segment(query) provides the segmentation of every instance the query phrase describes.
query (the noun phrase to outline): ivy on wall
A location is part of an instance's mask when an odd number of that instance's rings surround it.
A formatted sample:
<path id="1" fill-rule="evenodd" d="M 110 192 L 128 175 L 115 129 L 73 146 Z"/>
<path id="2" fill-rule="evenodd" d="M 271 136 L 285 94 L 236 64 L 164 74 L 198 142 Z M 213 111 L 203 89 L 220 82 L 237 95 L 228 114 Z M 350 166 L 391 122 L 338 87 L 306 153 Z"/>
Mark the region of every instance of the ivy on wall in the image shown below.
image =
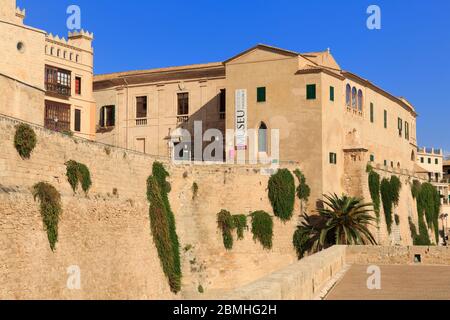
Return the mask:
<path id="1" fill-rule="evenodd" d="M 221 210 L 217 215 L 217 220 L 218 226 L 222 233 L 223 242 L 224 246 L 227 250 L 232 250 L 234 242 L 232 231 L 236 229 L 237 233 L 237 239 L 240 240 L 244 239 L 244 230 L 247 229 L 247 217 L 244 215 L 231 215 L 229 211 L 225 210 Z"/>
<path id="2" fill-rule="evenodd" d="M 30 159 L 31 154 L 35 147 L 37 142 L 37 138 L 35 133 L 33 129 L 29 125 L 25 124 L 21 124 L 16 126 L 16 130 L 14 140 L 14 145 L 18 153 L 22 159 Z"/>
<path id="3" fill-rule="evenodd" d="M 171 190 L 170 183 L 166 181 L 169 174 L 161 163 L 155 162 L 153 165 L 152 175 L 147 179 L 147 197 L 150 204 L 149 212 L 152 235 L 164 273 L 168 279 L 170 288 L 172 292 L 177 293 L 181 290 L 181 279 L 182 275 L 181 271 L 180 248 L 178 237 L 176 231 L 175 218 L 170 206 L 168 198 L 168 194 Z"/>
<path id="4" fill-rule="evenodd" d="M 233 240 L 232 231 L 235 227 L 235 225 L 233 217 L 229 211 L 223 210 L 217 214 L 217 221 L 219 229 L 222 231 L 222 235 L 224 247 L 228 250 L 231 250 L 233 247 Z"/>
<path id="5" fill-rule="evenodd" d="M 244 230 L 248 228 L 247 221 L 247 216 L 245 215 L 233 215 L 234 225 L 237 231 L 237 236 L 238 240 L 243 240 L 244 238 Z"/>
<path id="6" fill-rule="evenodd" d="M 258 240 L 262 244 L 263 248 L 268 250 L 272 248 L 273 230 L 273 220 L 271 216 L 267 212 L 261 211 L 256 211 L 251 214 L 252 222 L 252 230 L 254 241 Z"/>
<path id="7" fill-rule="evenodd" d="M 56 244 L 58 240 L 58 225 L 60 216 L 62 212 L 61 200 L 61 196 L 59 192 L 51 185 L 47 183 L 41 182 L 34 185 L 32 189 L 32 192 L 35 200 L 39 198 L 40 204 L 40 210 L 44 225 L 46 231 L 50 246 L 50 247 L 53 252 L 56 248 Z"/>
<path id="8" fill-rule="evenodd" d="M 268 185 L 268 195 L 275 215 L 283 221 L 287 221 L 291 219 L 293 214 L 295 198 L 295 183 L 294 178 L 290 171 L 286 169 L 281 169 L 275 174 L 270 177 Z"/>
<path id="9" fill-rule="evenodd" d="M 429 229 L 430 230 L 434 231 L 436 243 L 437 245 L 439 242 L 439 213 L 441 204 L 440 195 L 438 191 L 434 186 L 429 183 L 424 183 L 420 186 L 420 190 L 417 197 L 417 204 L 418 216 L 423 218 L 424 216 Z"/>
<path id="10" fill-rule="evenodd" d="M 400 179 L 396 176 L 392 176 L 390 179 L 384 178 L 381 182 L 380 186 L 381 200 L 382 200 L 385 217 L 387 228 L 389 235 L 392 231 L 393 217 L 393 208 L 398 205 L 400 197 L 401 183 Z"/>
<path id="11" fill-rule="evenodd" d="M 76 192 L 80 183 L 81 187 L 84 192 L 87 193 L 92 185 L 92 182 L 90 172 L 87 166 L 81 163 L 75 161 L 71 160 L 66 163 L 66 174 L 68 181 L 72 188 L 74 192 Z"/>
<path id="12" fill-rule="evenodd" d="M 374 209 L 375 212 L 377 217 L 377 221 L 379 221 L 380 209 L 381 202 L 380 195 L 380 175 L 374 171 L 370 169 L 368 178 L 369 188 Z"/>
<path id="13" fill-rule="evenodd" d="M 431 241 L 430 241 L 427 229 L 424 221 L 423 216 L 419 218 L 419 233 L 417 233 L 417 230 L 415 225 L 411 217 L 409 217 L 409 221 L 410 229 L 413 241 L 414 246 L 427 246 L 431 245 Z"/>
<path id="14" fill-rule="evenodd" d="M 309 186 L 306 182 L 306 178 L 302 172 L 298 169 L 294 170 L 294 174 L 297 178 L 299 182 L 299 184 L 296 190 L 296 194 L 298 199 L 300 200 L 301 208 L 301 213 L 303 213 L 303 203 L 308 201 L 311 193 L 311 190 Z"/>

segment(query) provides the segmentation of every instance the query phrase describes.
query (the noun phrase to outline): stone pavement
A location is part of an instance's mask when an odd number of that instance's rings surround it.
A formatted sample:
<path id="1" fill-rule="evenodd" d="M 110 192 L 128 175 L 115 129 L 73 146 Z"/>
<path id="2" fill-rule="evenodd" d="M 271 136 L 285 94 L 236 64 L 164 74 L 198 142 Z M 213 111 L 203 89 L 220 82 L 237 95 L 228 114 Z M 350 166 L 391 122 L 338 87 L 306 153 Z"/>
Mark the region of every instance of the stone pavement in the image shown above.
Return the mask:
<path id="1" fill-rule="evenodd" d="M 381 290 L 369 290 L 367 287 L 367 281 L 370 276 L 367 272 L 368 265 L 353 265 L 344 276 L 334 287 L 327 296 L 325 300 L 450 300 L 450 266 L 399 265 L 393 265 L 379 266 L 381 270 Z"/>

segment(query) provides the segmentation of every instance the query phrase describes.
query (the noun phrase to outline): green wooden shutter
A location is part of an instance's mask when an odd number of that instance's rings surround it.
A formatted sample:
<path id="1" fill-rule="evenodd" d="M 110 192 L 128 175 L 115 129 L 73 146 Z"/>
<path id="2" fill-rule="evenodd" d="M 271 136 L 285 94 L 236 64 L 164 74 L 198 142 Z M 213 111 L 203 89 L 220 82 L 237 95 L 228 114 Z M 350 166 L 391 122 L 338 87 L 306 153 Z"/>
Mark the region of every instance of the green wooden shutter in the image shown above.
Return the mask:
<path id="1" fill-rule="evenodd" d="M 384 110 L 384 128 L 387 128 L 388 123 L 387 114 L 387 110 Z"/>
<path id="2" fill-rule="evenodd" d="M 264 87 L 260 87 L 258 88 L 257 89 L 257 102 L 265 102 L 266 100 L 266 88 Z"/>
<path id="3" fill-rule="evenodd" d="M 334 103 L 335 99 L 335 94 L 334 87 L 332 86 L 330 86 L 330 101 L 333 101 Z"/>
<path id="4" fill-rule="evenodd" d="M 374 107 L 373 103 L 370 103 L 370 122 L 373 123 L 374 123 Z"/>
<path id="5" fill-rule="evenodd" d="M 316 85 L 314 84 L 310 84 L 306 86 L 307 90 L 307 100 L 312 100 L 316 99 Z"/>

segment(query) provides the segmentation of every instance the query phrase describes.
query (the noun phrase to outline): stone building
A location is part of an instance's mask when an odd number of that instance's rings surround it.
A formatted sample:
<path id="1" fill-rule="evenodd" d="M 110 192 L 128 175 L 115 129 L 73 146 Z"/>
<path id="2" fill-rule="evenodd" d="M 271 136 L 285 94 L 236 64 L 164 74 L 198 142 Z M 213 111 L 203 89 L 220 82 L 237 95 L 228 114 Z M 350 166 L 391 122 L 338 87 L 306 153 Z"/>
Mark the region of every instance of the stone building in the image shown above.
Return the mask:
<path id="1" fill-rule="evenodd" d="M 50 129 L 65 132 L 71 131 L 76 135 L 93 140 L 95 136 L 95 103 L 92 90 L 93 72 L 93 50 L 92 46 L 93 34 L 85 31 L 69 32 L 68 40 L 28 26 L 24 24 L 25 10 L 16 8 L 16 0 L 3 0 L 0 9 L 0 50 L 1 54 L 0 65 L 0 113 L 46 127 Z"/>
<path id="2" fill-rule="evenodd" d="M 94 93 L 97 103 L 97 140 L 159 156 L 179 156 L 172 151 L 176 145 L 183 142 L 183 137 L 176 134 L 179 127 L 191 130 L 195 121 L 203 120 L 203 132 L 209 128 L 216 128 L 225 133 L 226 141 L 223 159 L 231 163 L 241 154 L 247 159 L 257 159 L 275 163 L 293 161 L 300 163 L 316 196 L 329 192 L 346 192 L 356 195 L 362 195 L 362 186 L 367 163 L 410 173 L 414 171 L 417 154 L 416 125 L 416 113 L 413 107 L 406 99 L 396 97 L 365 79 L 350 72 L 342 70 L 329 51 L 306 53 L 299 53 L 264 45 L 258 45 L 223 62 L 188 66 L 98 75 L 94 78 Z M 236 143 L 232 134 L 242 124 L 253 138 Z M 191 141 L 186 141 L 186 153 L 192 154 Z M 275 129 L 279 130 L 278 136 L 271 134 Z M 277 138 L 278 149 L 271 137 Z"/>

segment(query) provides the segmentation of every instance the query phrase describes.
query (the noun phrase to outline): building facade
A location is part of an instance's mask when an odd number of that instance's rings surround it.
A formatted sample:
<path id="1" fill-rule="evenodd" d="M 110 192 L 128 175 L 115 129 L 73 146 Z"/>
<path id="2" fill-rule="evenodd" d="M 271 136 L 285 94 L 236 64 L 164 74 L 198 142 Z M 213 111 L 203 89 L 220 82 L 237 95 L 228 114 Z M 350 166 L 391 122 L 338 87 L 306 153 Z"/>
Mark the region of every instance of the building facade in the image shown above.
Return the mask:
<path id="1" fill-rule="evenodd" d="M 412 105 L 405 99 L 396 97 L 355 74 L 342 70 L 329 51 L 302 54 L 265 45 L 258 45 L 220 63 L 99 75 L 94 78 L 94 93 L 97 103 L 97 140 L 159 156 L 179 156 L 173 151 L 177 144 L 185 142 L 187 153 L 192 154 L 193 146 L 176 132 L 181 128 L 187 128 L 193 138 L 194 133 L 192 129 L 195 121 L 203 120 L 202 134 L 209 128 L 216 128 L 225 134 L 225 145 L 222 160 L 233 164 L 237 158 L 256 159 L 271 163 L 291 161 L 300 163 L 316 196 L 329 192 L 349 192 L 358 194 L 362 190 L 351 190 L 355 179 L 360 179 L 367 163 L 413 172 L 417 158 L 416 113 Z M 242 125 L 251 136 L 237 143 L 236 133 Z"/>
<path id="2" fill-rule="evenodd" d="M 25 10 L 16 8 L 16 0 L 2 0 L 2 5 L 0 9 L 0 47 L 2 54 L 0 61 L 0 113 L 46 127 L 50 129 L 62 132 L 71 132 L 78 136 L 93 140 L 95 136 L 95 103 L 92 90 L 93 72 L 93 50 L 92 46 L 93 34 L 85 31 L 70 32 L 67 40 L 28 26 L 24 24 Z"/>

